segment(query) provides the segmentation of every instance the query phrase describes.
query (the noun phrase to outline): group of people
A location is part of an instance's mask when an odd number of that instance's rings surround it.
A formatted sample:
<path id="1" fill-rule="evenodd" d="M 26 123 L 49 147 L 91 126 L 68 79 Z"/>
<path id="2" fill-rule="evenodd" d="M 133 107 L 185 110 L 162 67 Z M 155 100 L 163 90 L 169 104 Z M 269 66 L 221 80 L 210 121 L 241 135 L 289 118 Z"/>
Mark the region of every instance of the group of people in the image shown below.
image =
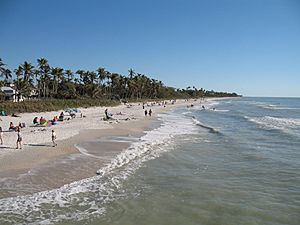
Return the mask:
<path id="1" fill-rule="evenodd" d="M 9 131 L 13 131 L 17 132 L 17 138 L 16 145 L 16 149 L 22 149 L 22 142 L 23 140 L 21 132 L 21 128 L 22 128 L 26 127 L 25 123 L 21 123 L 21 121 L 18 126 L 14 126 L 13 122 L 10 122 L 9 129 Z M 57 146 L 57 143 L 55 142 L 56 138 L 56 134 L 54 130 L 52 130 L 51 134 L 52 144 L 53 142 L 53 147 Z M 0 128 L 0 144 L 3 145 L 3 130 L 1 125 Z M 38 119 L 39 118 L 35 117 L 33 122 L 34 124 L 38 123 Z M 42 118 L 41 116 L 40 122 L 44 120 L 43 116 Z M 2 121 L 1 119 L 0 117 L 0 121 Z"/>
<path id="2" fill-rule="evenodd" d="M 17 138 L 16 145 L 17 145 L 16 149 L 18 149 L 20 147 L 21 150 L 22 148 L 22 141 L 21 128 L 24 128 L 25 126 L 25 124 L 19 123 L 19 126 L 14 126 L 12 122 L 10 122 L 10 125 L 9 130 L 13 130 L 17 132 Z M 3 145 L 3 130 L 1 126 L 0 127 L 0 144 Z"/>
<path id="3" fill-rule="evenodd" d="M 39 120 L 38 117 L 35 117 L 33 120 L 33 124 L 36 125 L 44 125 L 48 123 L 49 121 L 50 125 L 56 125 L 58 121 L 63 121 L 64 119 L 64 114 L 62 111 L 59 116 L 58 118 L 58 116 L 54 116 L 53 119 L 48 121 L 49 120 L 46 120 L 42 115 Z"/>
<path id="4" fill-rule="evenodd" d="M 149 115 L 150 117 L 152 114 L 152 110 L 150 109 L 149 111 L 145 110 L 144 114 L 145 112 L 145 116 Z"/>
<path id="5" fill-rule="evenodd" d="M 17 129 L 26 127 L 26 124 L 25 123 L 21 123 L 21 121 L 18 126 L 14 126 L 13 122 L 10 122 L 9 130 L 11 131 L 12 130 L 17 131 Z"/>
<path id="6" fill-rule="evenodd" d="M 21 123 L 21 121 L 18 126 L 14 126 L 13 122 L 10 122 L 9 129 L 10 131 L 13 130 L 17 132 L 17 150 L 19 147 L 19 145 L 21 149 L 22 147 L 22 143 L 21 128 L 24 128 L 25 127 L 25 123 Z M 0 144 L 3 145 L 3 130 L 1 126 L 0 127 Z M 1 121 L 2 121 L 1 117 L 0 120 Z"/>

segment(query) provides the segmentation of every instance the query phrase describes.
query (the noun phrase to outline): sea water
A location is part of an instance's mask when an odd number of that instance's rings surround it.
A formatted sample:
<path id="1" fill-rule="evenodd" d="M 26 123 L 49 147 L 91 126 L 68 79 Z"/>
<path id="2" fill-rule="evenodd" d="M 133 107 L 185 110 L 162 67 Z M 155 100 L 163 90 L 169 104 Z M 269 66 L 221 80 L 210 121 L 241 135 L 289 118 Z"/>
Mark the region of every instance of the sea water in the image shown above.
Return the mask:
<path id="1" fill-rule="evenodd" d="M 81 180 L 56 189 L 23 196 L 0 199 L 0 224 L 159 224 L 277 224 L 299 224 L 300 218 L 300 98 L 236 98 L 205 102 L 193 102 L 194 107 L 182 107 L 159 116 L 160 126 L 147 132 L 105 166 L 98 170 L 99 175 Z M 205 103 L 205 110 L 201 107 Z"/>

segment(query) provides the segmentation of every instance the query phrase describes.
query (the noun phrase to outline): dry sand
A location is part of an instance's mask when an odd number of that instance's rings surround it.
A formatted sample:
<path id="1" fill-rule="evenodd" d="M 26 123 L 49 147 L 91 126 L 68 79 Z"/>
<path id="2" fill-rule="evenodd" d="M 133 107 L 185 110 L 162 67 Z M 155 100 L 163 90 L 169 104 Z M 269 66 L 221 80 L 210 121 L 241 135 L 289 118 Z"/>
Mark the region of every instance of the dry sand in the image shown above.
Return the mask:
<path id="1" fill-rule="evenodd" d="M 122 105 L 115 107 L 108 107 L 108 112 L 113 114 L 114 120 L 108 121 L 103 121 L 105 107 L 95 107 L 84 109 L 80 109 L 84 117 L 77 114 L 76 118 L 61 122 L 57 125 L 49 127 L 37 127 L 32 125 L 32 121 L 35 116 L 42 116 L 50 120 L 61 112 L 29 113 L 21 114 L 20 117 L 1 117 L 0 124 L 5 132 L 3 136 L 4 141 L 4 145 L 0 146 L 0 186 L 3 190 L 0 195 L 0 198 L 31 193 L 48 189 L 55 188 L 74 181 L 95 175 L 96 171 L 107 163 L 124 149 L 128 147 L 130 143 L 122 142 L 116 142 L 106 141 L 105 138 L 120 137 L 138 137 L 142 135 L 144 130 L 148 129 L 155 120 L 157 114 L 176 107 L 191 104 L 179 99 L 173 106 L 169 101 L 166 107 L 157 105 L 151 106 L 145 106 L 146 110 L 152 109 L 153 113 L 152 117 L 145 117 L 141 104 L 137 103 L 129 105 Z M 21 122 L 25 122 L 27 126 L 21 130 L 24 142 L 23 149 L 15 149 L 16 145 L 16 132 L 7 132 L 10 120 L 15 124 Z M 93 140 L 102 140 L 96 144 L 99 157 L 81 157 L 85 153 L 80 151 L 75 146 L 82 144 L 89 145 L 88 148 L 93 148 Z M 51 138 L 51 131 L 53 128 L 57 134 L 58 147 L 52 147 Z M 10 181 L 10 186 L 5 192 L 5 187 Z M 24 184 L 28 185 L 28 189 L 24 188 Z M 23 184 L 19 189 L 18 184 Z M 13 183 L 14 188 L 11 187 Z"/>

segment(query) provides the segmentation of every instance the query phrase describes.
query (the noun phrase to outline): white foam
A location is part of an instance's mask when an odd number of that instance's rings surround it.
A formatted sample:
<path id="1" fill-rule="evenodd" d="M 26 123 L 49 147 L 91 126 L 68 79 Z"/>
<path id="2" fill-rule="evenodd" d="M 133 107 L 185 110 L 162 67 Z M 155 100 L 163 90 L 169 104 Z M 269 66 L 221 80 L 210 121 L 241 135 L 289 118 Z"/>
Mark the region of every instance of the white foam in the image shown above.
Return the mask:
<path id="1" fill-rule="evenodd" d="M 282 106 L 269 104 L 270 105 L 260 105 L 261 108 L 275 110 L 297 110 L 300 108 L 295 108 Z"/>
<path id="2" fill-rule="evenodd" d="M 86 156 L 87 156 L 100 159 L 105 159 L 105 157 L 97 156 L 94 155 L 89 153 L 87 149 L 84 148 L 79 145 L 75 145 L 75 146 L 80 153 Z"/>
<path id="3" fill-rule="evenodd" d="M 198 120 L 196 118 L 192 117 L 192 119 L 194 123 L 195 124 L 210 131 L 214 133 L 219 133 L 219 131 L 214 128 L 209 126 L 202 123 Z"/>
<path id="4" fill-rule="evenodd" d="M 256 106 L 264 109 L 277 110 L 299 110 L 300 108 L 290 107 L 289 107 L 282 105 L 269 104 L 264 102 L 250 102 L 249 104 L 253 105 L 257 105 Z"/>
<path id="5" fill-rule="evenodd" d="M 221 112 L 229 112 L 231 110 L 219 109 L 215 109 L 212 111 Z"/>
<path id="6" fill-rule="evenodd" d="M 282 118 L 267 116 L 263 116 L 265 117 L 255 117 L 249 118 L 251 117 L 244 117 L 250 121 L 263 126 L 264 128 L 269 129 L 274 129 L 287 130 L 300 128 L 300 119 L 292 118 Z"/>
<path id="7" fill-rule="evenodd" d="M 36 193 L 31 195 L 21 196 L 3 199 L 0 199 L 0 224 L 8 222 L 6 218 L 10 218 L 10 222 L 17 224 L 51 224 L 68 219 L 79 221 L 89 218 L 92 213 L 94 217 L 105 213 L 105 203 L 124 197 L 127 194 L 121 191 L 123 182 L 143 164 L 143 162 L 150 160 L 159 156 L 164 152 L 172 149 L 171 145 L 175 140 L 178 135 L 191 134 L 198 129 L 193 125 L 193 121 L 183 115 L 171 113 L 172 114 L 163 114 L 159 116 L 162 123 L 160 127 L 151 131 L 147 131 L 140 141 L 134 143 L 127 149 L 122 152 L 116 157 L 106 166 L 98 170 L 100 175 L 77 181 L 63 186 L 57 189 Z M 82 154 L 90 154 L 81 148 Z M 77 207 L 82 205 L 84 209 Z M 13 218 L 16 218 L 15 222 Z"/>

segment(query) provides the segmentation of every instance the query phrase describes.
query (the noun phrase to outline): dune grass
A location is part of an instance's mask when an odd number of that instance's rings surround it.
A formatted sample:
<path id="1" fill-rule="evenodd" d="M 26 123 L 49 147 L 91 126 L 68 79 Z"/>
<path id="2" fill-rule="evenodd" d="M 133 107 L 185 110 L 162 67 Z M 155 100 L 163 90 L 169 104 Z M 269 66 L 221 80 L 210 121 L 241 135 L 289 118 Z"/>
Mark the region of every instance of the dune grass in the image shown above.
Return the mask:
<path id="1" fill-rule="evenodd" d="M 52 111 L 62 110 L 68 108 L 88 107 L 97 106 L 114 106 L 120 104 L 120 102 L 118 101 L 107 100 L 91 99 L 85 98 L 87 99 L 52 99 L 30 100 L 25 101 L 21 102 L 0 102 L 0 111 L 4 111 L 9 115 L 13 114 L 14 113 L 37 112 L 41 112 Z"/>

